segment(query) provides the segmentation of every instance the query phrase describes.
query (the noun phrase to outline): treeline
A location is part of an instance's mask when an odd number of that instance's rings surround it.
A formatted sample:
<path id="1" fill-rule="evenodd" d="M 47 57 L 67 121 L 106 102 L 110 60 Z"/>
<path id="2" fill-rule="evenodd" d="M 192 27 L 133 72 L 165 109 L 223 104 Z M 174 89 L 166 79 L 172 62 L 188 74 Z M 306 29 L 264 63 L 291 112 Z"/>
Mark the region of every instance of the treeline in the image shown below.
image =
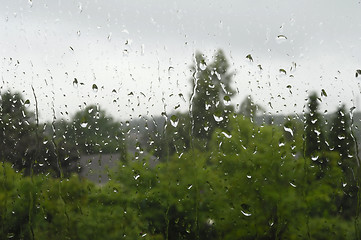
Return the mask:
<path id="1" fill-rule="evenodd" d="M 229 66 L 223 51 L 216 51 L 212 61 L 208 61 L 201 53 L 196 54 L 193 68 L 191 105 L 189 113 L 166 113 L 152 121 L 144 121 L 144 127 L 134 122 L 123 124 L 114 120 L 97 106 L 90 106 L 74 115 L 70 121 L 61 120 L 45 124 L 38 124 L 35 115 L 27 110 L 28 100 L 24 101 L 19 94 L 5 93 L 1 99 L 1 156 L 3 163 L 0 169 L 0 204 L 1 238 L 28 239 L 138 239 L 325 239 L 361 239 L 359 221 L 360 205 L 359 196 L 360 176 L 359 159 L 349 111 L 342 105 L 327 124 L 319 109 L 320 98 L 315 93 L 309 96 L 306 113 L 301 117 L 289 116 L 283 124 L 275 125 L 267 121 L 256 123 L 257 113 L 261 108 L 249 97 L 242 103 L 237 113 L 231 101 L 234 94 Z M 75 175 L 82 169 L 77 162 L 81 154 L 120 152 L 119 167 L 110 174 L 110 181 L 103 186 L 95 185 Z M 136 132 L 135 142 L 131 143 L 128 136 Z M 127 151 L 132 144 L 135 152 Z"/>
<path id="2" fill-rule="evenodd" d="M 39 174 L 37 173 L 49 174 L 54 177 L 67 177 L 74 173 L 78 173 L 83 169 L 79 162 L 80 155 L 100 153 L 113 153 L 126 151 L 124 135 L 122 123 L 116 121 L 97 106 L 91 105 L 82 110 L 77 112 L 69 121 L 62 119 L 51 122 L 43 123 L 38 123 L 36 114 L 27 109 L 30 104 L 30 100 L 24 100 L 20 94 L 7 91 L 1 95 L 0 106 L 0 160 L 10 162 L 15 169 L 23 172 L 24 175 Z"/>

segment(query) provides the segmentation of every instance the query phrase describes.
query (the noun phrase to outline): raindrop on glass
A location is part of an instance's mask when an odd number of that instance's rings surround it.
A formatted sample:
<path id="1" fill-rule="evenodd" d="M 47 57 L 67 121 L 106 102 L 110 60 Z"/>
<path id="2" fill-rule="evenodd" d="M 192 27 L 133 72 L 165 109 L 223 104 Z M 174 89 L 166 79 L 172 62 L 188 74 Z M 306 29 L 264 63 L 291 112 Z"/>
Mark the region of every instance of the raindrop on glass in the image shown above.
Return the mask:
<path id="1" fill-rule="evenodd" d="M 214 118 L 216 122 L 220 122 L 223 121 L 223 117 L 221 116 L 213 115 Z"/>
<path id="2" fill-rule="evenodd" d="M 98 86 L 95 84 L 93 84 L 92 87 L 93 91 L 96 92 L 98 91 Z"/>
<path id="3" fill-rule="evenodd" d="M 86 128 L 88 125 L 88 123 L 87 122 L 83 122 L 80 124 L 82 128 Z"/>

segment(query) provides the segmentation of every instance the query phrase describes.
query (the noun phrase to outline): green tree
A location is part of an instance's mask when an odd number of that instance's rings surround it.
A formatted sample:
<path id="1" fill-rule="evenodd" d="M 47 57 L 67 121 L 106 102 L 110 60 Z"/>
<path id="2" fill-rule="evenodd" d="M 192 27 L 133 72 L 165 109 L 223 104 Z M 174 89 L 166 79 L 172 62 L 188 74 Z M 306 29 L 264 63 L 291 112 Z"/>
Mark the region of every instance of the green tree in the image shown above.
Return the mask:
<path id="1" fill-rule="evenodd" d="M 345 109 L 345 105 L 338 108 L 331 122 L 331 126 L 329 139 L 330 147 L 339 153 L 341 158 L 345 161 L 348 159 L 354 158 L 355 154 L 355 144 L 353 138 L 351 134 L 351 127 L 350 118 Z M 347 165 L 347 161 L 345 164 Z"/>
<path id="2" fill-rule="evenodd" d="M 28 174 L 32 165 L 35 160 L 34 157 L 36 150 L 36 143 L 35 132 L 36 128 L 34 121 L 33 114 L 30 113 L 24 105 L 24 101 L 19 93 L 12 93 L 9 91 L 1 94 L 0 105 L 0 159 L 11 162 L 17 170 L 26 169 Z"/>
<path id="3" fill-rule="evenodd" d="M 253 119 L 259 111 L 263 110 L 262 109 L 259 105 L 254 103 L 251 96 L 247 96 L 241 104 L 240 107 L 239 113 L 248 118 Z"/>
<path id="4" fill-rule="evenodd" d="M 302 158 L 302 139 L 297 135 L 301 134 L 294 131 L 294 141 L 287 141 L 285 135 L 290 133 L 277 127 L 264 125 L 259 126 L 242 117 L 231 118 L 229 135 L 217 129 L 210 144 L 214 150 L 209 160 L 212 167 L 212 174 L 218 174 L 218 181 L 222 184 L 212 184 L 218 194 L 211 202 L 216 231 L 222 239 L 296 239 L 309 234 L 317 239 L 327 239 L 331 238 L 346 239 L 354 236 L 354 230 L 351 221 L 344 221 L 339 216 L 338 202 L 342 196 L 342 171 L 338 165 L 339 157 L 335 152 L 324 151 L 324 159 L 330 163 L 322 178 L 318 178 L 320 169 L 314 167 L 312 158 Z M 339 220 L 338 231 L 328 231 L 318 232 L 321 228 L 330 230 L 334 228 L 333 224 Z M 314 224 L 309 228 L 307 222 Z M 293 125 L 287 124 L 290 129 Z"/>
<path id="5" fill-rule="evenodd" d="M 21 94 L 8 91 L 1 95 L 0 106 L 0 159 L 12 163 L 15 169 L 24 171 L 25 175 L 36 173 L 50 173 L 54 176 L 60 176 L 62 171 L 69 174 L 77 170 L 76 164 L 78 157 L 73 154 L 73 147 L 62 142 L 54 142 L 50 136 L 45 135 L 41 127 L 37 125 L 34 118 L 35 114 L 28 110 L 27 106 L 31 104 L 29 100 L 24 101 Z"/>
<path id="6" fill-rule="evenodd" d="M 222 50 L 218 50 L 214 56 L 214 62 L 208 63 L 202 53 L 196 53 L 195 58 L 195 66 L 191 67 L 193 74 L 192 83 L 193 93 L 191 99 L 191 114 L 193 122 L 193 135 L 198 138 L 209 139 L 211 136 L 215 128 L 225 128 L 228 121 L 228 115 L 233 111 L 233 107 L 231 104 L 231 97 L 234 92 L 231 85 L 232 76 L 229 72 L 229 64 Z"/>
<path id="7" fill-rule="evenodd" d="M 318 104 L 319 99 L 316 93 L 312 93 L 309 97 L 308 105 L 308 112 L 305 117 L 305 129 L 304 133 L 305 137 L 305 146 L 304 153 L 306 157 L 310 157 L 313 161 L 317 162 L 321 166 L 326 167 L 327 163 L 322 155 L 327 149 L 326 141 L 326 137 L 324 131 L 323 120 L 318 108 L 319 108 L 319 102 Z"/>
<path id="8" fill-rule="evenodd" d="M 111 182 L 104 186 L 97 186 L 75 175 L 70 176 L 67 180 L 55 178 L 41 174 L 31 177 L 26 177 L 14 170 L 9 163 L 0 164 L 0 239 L 37 239 L 41 240 L 50 239 L 58 240 L 69 239 L 85 240 L 90 239 L 121 239 L 125 237 L 136 239 L 142 236 L 146 228 L 146 222 L 140 222 L 139 211 L 132 201 L 134 195 L 130 196 L 125 188 L 119 183 Z"/>
<path id="9" fill-rule="evenodd" d="M 357 180 L 359 177 L 357 176 L 358 170 L 355 147 L 355 143 L 351 133 L 351 121 L 349 115 L 346 110 L 344 105 L 343 105 L 337 109 L 331 122 L 331 127 L 329 136 L 329 140 L 331 149 L 339 154 L 340 158 L 339 163 L 341 167 L 343 172 L 344 196 L 340 205 L 341 205 L 342 215 L 348 218 L 354 217 L 354 210 L 357 205 L 357 197 L 358 191 Z"/>
<path id="10" fill-rule="evenodd" d="M 100 109 L 99 106 L 94 105 L 90 105 L 83 110 L 76 112 L 70 122 L 62 120 L 58 121 L 53 124 L 55 129 L 53 133 L 57 139 L 65 138 L 64 141 L 71 143 L 77 147 L 79 154 L 111 153 L 122 152 L 122 157 L 126 157 L 126 148 L 123 130 L 121 123 L 117 122 L 109 115 L 105 111 Z M 51 134 L 51 129 L 49 128 L 47 132 Z"/>
<path id="11" fill-rule="evenodd" d="M 192 137 L 191 136 L 191 130 L 192 126 L 191 119 L 188 113 L 174 113 L 167 119 L 166 123 L 165 120 L 162 128 L 157 127 L 154 122 L 147 123 L 148 134 L 143 138 L 147 138 L 147 150 L 152 153 L 161 161 L 165 161 L 169 158 L 176 153 L 179 155 L 188 150 L 190 147 Z"/>
<path id="12" fill-rule="evenodd" d="M 231 98 L 235 91 L 232 89 L 232 76 L 229 70 L 230 66 L 222 50 L 218 50 L 213 57 L 213 61 L 207 62 L 205 56 L 199 52 L 195 54 L 195 59 L 194 66 L 190 67 L 193 74 L 191 81 L 193 92 L 190 101 L 190 113 L 169 113 L 165 121 L 159 121 L 153 119 L 153 123 L 147 124 L 147 133 L 143 134 L 142 140 L 147 138 L 148 145 L 147 150 L 154 153 L 154 155 L 162 161 L 169 159 L 175 152 L 179 155 L 191 147 L 199 149 L 204 148 L 207 144 L 212 135 L 213 131 L 217 128 L 226 129 L 229 119 L 229 115 L 233 112 L 234 108 L 231 102 Z"/>

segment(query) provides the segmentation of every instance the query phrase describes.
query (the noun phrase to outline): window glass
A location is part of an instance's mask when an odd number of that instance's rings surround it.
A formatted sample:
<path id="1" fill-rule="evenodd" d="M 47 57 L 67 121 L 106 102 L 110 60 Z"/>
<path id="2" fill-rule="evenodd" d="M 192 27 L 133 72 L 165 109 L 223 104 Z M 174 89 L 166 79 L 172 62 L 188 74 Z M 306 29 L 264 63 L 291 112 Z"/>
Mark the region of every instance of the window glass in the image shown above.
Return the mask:
<path id="1" fill-rule="evenodd" d="M 360 112 L 361 46 L 359 1 L 315 1 L 292 2 L 284 0 L 270 1 L 144 1 L 89 0 L 85 1 L 4 0 L 0 9 L 0 227 L 0 239 L 296 239 L 361 239 L 360 206 L 360 169 L 359 144 L 361 132 Z"/>

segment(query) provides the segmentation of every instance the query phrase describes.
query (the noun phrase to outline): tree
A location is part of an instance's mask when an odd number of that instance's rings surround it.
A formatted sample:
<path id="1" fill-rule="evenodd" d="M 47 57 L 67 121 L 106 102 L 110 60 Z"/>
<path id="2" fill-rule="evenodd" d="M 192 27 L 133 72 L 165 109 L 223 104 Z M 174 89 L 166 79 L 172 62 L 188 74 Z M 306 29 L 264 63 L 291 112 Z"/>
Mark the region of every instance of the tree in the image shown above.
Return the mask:
<path id="1" fill-rule="evenodd" d="M 65 141 L 70 142 L 77 147 L 79 154 L 113 153 L 122 152 L 122 155 L 126 155 L 126 148 L 123 130 L 121 123 L 117 122 L 103 110 L 100 109 L 99 106 L 94 105 L 90 105 L 83 110 L 76 112 L 69 123 L 63 120 L 57 121 L 55 124 L 55 135 L 59 138 L 65 136 Z"/>
<path id="2" fill-rule="evenodd" d="M 318 111 L 319 105 L 319 99 L 316 93 L 312 93 L 309 97 L 308 105 L 308 113 L 306 114 L 305 129 L 305 146 L 304 153 L 306 157 L 310 157 L 314 161 L 318 163 L 322 166 L 326 167 L 327 163 L 323 157 L 322 154 L 327 150 L 327 146 L 325 141 L 326 139 L 323 127 L 321 115 Z"/>
<path id="3" fill-rule="evenodd" d="M 148 124 L 149 129 L 146 136 L 153 145 L 154 155 L 163 161 L 171 156 L 175 153 L 179 155 L 190 147 L 197 148 L 204 148 L 210 139 L 213 132 L 216 128 L 226 129 L 229 119 L 229 115 L 233 112 L 234 108 L 231 104 L 231 98 L 235 91 L 232 88 L 231 84 L 232 76 L 229 71 L 229 64 L 222 50 L 218 50 L 215 54 L 212 62 L 207 63 L 204 55 L 199 52 L 195 54 L 195 59 L 194 66 L 190 67 L 193 74 L 191 81 L 193 92 L 190 101 L 190 113 L 171 113 L 166 121 L 158 121 L 162 124 L 155 124 L 156 122 Z"/>
<path id="4" fill-rule="evenodd" d="M 257 113 L 258 112 L 263 109 L 259 106 L 260 105 L 254 103 L 251 96 L 247 96 L 243 102 L 242 102 L 240 106 L 240 110 L 239 113 L 246 117 L 251 119 L 252 121 L 253 119 Z"/>
<path id="5" fill-rule="evenodd" d="M 338 108 L 332 120 L 330 134 L 329 139 L 330 147 L 339 153 L 342 159 L 346 160 L 349 159 L 354 158 L 355 152 L 355 144 L 353 138 L 351 134 L 351 129 L 350 118 L 345 109 L 345 105 Z"/>
<path id="6" fill-rule="evenodd" d="M 358 190 L 357 181 L 358 177 L 356 153 L 355 144 L 354 139 L 351 133 L 351 121 L 349 115 L 346 110 L 344 104 L 338 108 L 334 115 L 329 136 L 329 140 L 331 149 L 339 154 L 341 160 L 339 163 L 342 169 L 344 178 L 343 181 L 345 194 L 342 200 L 341 205 L 343 216 L 350 218 L 354 216 L 354 208 L 357 204 L 357 198 Z"/>
<path id="7" fill-rule="evenodd" d="M 19 93 L 12 93 L 9 91 L 1 95 L 0 106 L 0 157 L 1 159 L 12 163 L 16 169 L 20 170 L 26 168 L 30 173 L 30 168 L 35 159 L 33 158 L 36 151 L 34 142 L 35 138 L 35 130 L 36 128 L 32 114 L 25 108 L 23 99 Z M 28 143 L 32 142 L 32 144 Z"/>
<path id="8" fill-rule="evenodd" d="M 8 92 L 1 95 L 0 106 L 0 160 L 9 162 L 18 170 L 23 170 L 25 175 L 44 173 L 49 173 L 53 176 L 59 177 L 63 174 L 67 175 L 78 170 L 76 163 L 78 160 L 78 156 L 74 155 L 73 147 L 61 141 L 55 141 L 49 136 L 45 135 L 41 127 L 37 125 L 34 118 L 35 114 L 29 111 L 26 106 L 30 104 L 29 100 L 24 101 L 21 94 Z"/>
<path id="9" fill-rule="evenodd" d="M 190 117 L 188 113 L 174 113 L 165 121 L 158 121 L 159 126 L 154 122 L 147 123 L 147 136 L 143 136 L 143 138 L 147 138 L 147 140 L 142 139 L 143 142 L 146 142 L 147 150 L 153 154 L 161 161 L 165 161 L 170 158 L 173 154 L 177 153 L 179 155 L 188 150 L 190 146 L 192 137 L 191 132 L 192 125 Z"/>
<path id="10" fill-rule="evenodd" d="M 121 184 L 112 182 L 102 187 L 96 186 L 90 182 L 73 175 L 65 181 L 40 174 L 32 177 L 25 177 L 15 171 L 9 164 L 5 163 L 0 166 L 0 239 L 37 239 L 41 240 L 50 239 L 58 240 L 69 239 L 85 240 L 90 239 L 107 239 L 114 240 L 126 237 L 137 239 L 144 231 L 146 223 L 140 220 L 138 208 L 132 205 L 131 197 L 124 192 Z"/>
<path id="11" fill-rule="evenodd" d="M 192 81 L 193 95 L 191 98 L 191 115 L 194 123 L 193 126 L 193 132 L 194 136 L 204 139 L 209 139 L 211 136 L 215 128 L 225 128 L 228 121 L 228 115 L 233 111 L 233 107 L 231 104 L 231 96 L 233 95 L 234 91 L 231 86 L 231 75 L 229 72 L 229 64 L 222 50 L 218 50 L 214 56 L 214 61 L 210 63 L 207 63 L 203 53 L 196 53 L 195 58 L 195 66 L 192 67 L 193 77 Z"/>
<path id="12" fill-rule="evenodd" d="M 210 153 L 211 175 L 217 174 L 216 182 L 211 182 L 214 193 L 213 197 L 209 204 L 215 224 L 215 229 L 222 239 L 296 239 L 300 236 L 317 236 L 317 239 L 328 239 L 334 237 L 338 239 L 347 239 L 344 235 L 353 236 L 353 227 L 351 221 L 345 221 L 338 216 L 338 201 L 342 195 L 342 187 L 340 183 L 342 176 L 341 170 L 337 163 L 339 158 L 334 152 L 324 151 L 324 158 L 330 162 L 323 178 L 318 177 L 319 169 L 312 166 L 313 160 L 293 152 L 293 148 L 300 145 L 301 139 L 296 135 L 293 141 L 284 141 L 286 132 L 275 126 L 258 126 L 245 117 L 230 118 L 230 133 L 226 134 L 220 130 L 216 130 L 211 141 L 211 149 L 216 149 L 214 153 Z M 312 224 L 308 227 L 308 221 Z M 330 231 L 336 227 L 336 231 Z M 301 151 L 302 147 L 296 150 Z"/>

